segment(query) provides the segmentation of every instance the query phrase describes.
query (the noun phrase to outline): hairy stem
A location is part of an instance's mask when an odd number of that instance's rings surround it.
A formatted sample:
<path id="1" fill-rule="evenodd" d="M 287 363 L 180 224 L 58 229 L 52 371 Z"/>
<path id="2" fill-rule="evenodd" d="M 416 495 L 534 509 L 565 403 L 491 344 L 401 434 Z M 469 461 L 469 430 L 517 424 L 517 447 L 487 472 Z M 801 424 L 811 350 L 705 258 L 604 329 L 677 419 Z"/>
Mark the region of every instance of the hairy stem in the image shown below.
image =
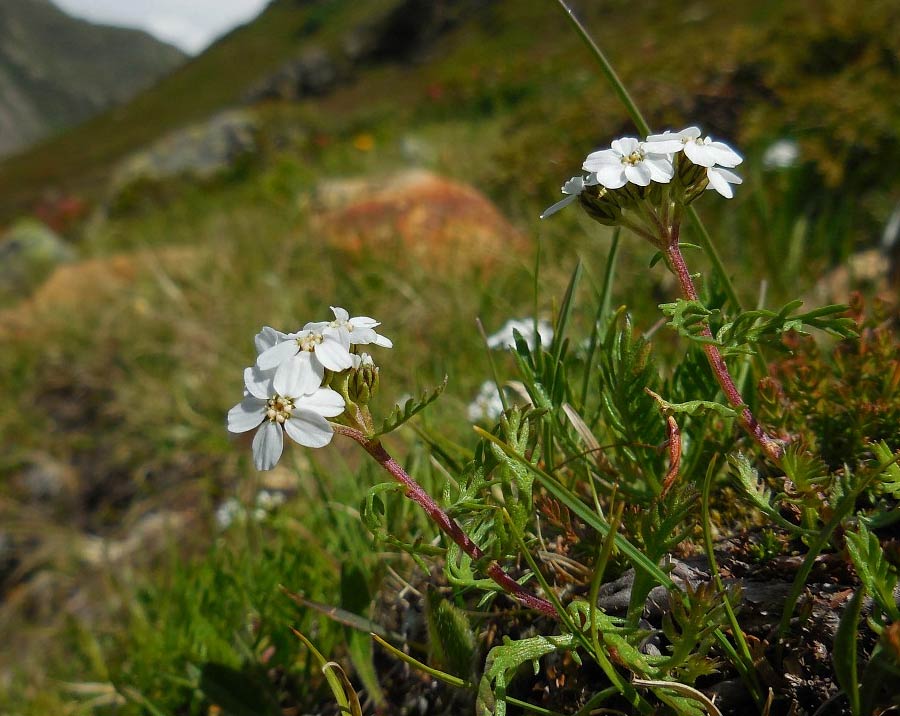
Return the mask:
<path id="1" fill-rule="evenodd" d="M 349 437 L 357 442 L 396 480 L 406 488 L 405 495 L 421 506 L 432 520 L 446 534 L 469 556 L 474 560 L 484 559 L 485 553 L 473 542 L 456 521 L 451 518 L 437 503 L 391 456 L 377 439 L 372 439 L 354 428 L 333 424 L 335 432 Z M 489 577 L 508 594 L 525 606 L 536 610 L 551 617 L 558 618 L 557 612 L 552 603 L 531 593 L 509 576 L 496 561 L 491 560 L 486 570 Z"/>
<path id="2" fill-rule="evenodd" d="M 729 403 L 739 411 L 739 420 L 746 431 L 754 439 L 773 462 L 779 465 L 785 451 L 782 443 L 765 432 L 745 403 L 737 387 L 717 346 L 710 343 L 704 343 L 703 348 L 715 376 Z M 680 285 L 684 298 L 696 301 L 698 296 L 693 280 L 681 252 L 679 244 L 679 227 L 677 223 L 672 229 L 665 250 L 667 260 Z M 713 338 L 710 328 L 705 325 L 701 334 L 705 338 Z"/>

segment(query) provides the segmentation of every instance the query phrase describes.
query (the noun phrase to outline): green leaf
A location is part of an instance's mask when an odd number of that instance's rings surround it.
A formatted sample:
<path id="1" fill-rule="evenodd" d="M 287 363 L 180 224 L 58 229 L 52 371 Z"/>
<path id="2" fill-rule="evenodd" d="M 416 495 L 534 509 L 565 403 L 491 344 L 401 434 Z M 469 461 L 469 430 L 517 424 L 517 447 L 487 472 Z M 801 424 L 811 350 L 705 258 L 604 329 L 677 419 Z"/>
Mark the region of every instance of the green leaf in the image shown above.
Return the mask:
<path id="1" fill-rule="evenodd" d="M 372 643 L 368 633 L 348 626 L 345 630 L 349 655 L 356 673 L 375 702 L 380 705 L 386 702 L 374 668 Z M 346 561 L 342 566 L 340 583 L 341 597 L 341 606 L 344 610 L 363 617 L 368 613 L 372 601 L 367 577 L 360 566 Z"/>
<path id="2" fill-rule="evenodd" d="M 481 716 L 506 716 L 506 688 L 520 666 L 531 661 L 537 674 L 538 661 L 542 656 L 562 650 L 570 650 L 577 646 L 577 641 L 573 635 L 541 636 L 511 642 L 508 637 L 504 637 L 504 643 L 491 649 L 485 662 L 484 672 L 479 685 L 476 703 L 476 715 Z"/>
<path id="3" fill-rule="evenodd" d="M 717 343 L 710 337 L 702 335 L 703 330 L 709 326 L 709 320 L 719 311 L 709 309 L 697 300 L 679 299 L 672 303 L 660 304 L 659 308 L 663 314 L 670 318 L 668 325 L 674 329 L 685 338 L 702 343 Z"/>
<path id="4" fill-rule="evenodd" d="M 741 453 L 736 453 L 728 458 L 733 468 L 732 474 L 736 477 L 739 486 L 745 495 L 753 504 L 757 508 L 772 521 L 795 534 L 811 534 L 811 532 L 786 520 L 772 503 L 772 493 L 766 486 L 764 481 L 759 478 L 746 456 Z"/>
<path id="5" fill-rule="evenodd" d="M 835 674 L 840 685 L 848 697 L 853 716 L 860 716 L 860 696 L 857 665 L 857 645 L 858 625 L 863 601 L 864 589 L 858 589 L 846 607 L 838 626 L 834 641 L 833 652 L 833 662 Z"/>
<path id="6" fill-rule="evenodd" d="M 372 436 L 376 438 L 392 432 L 409 420 L 438 398 L 444 390 L 448 382 L 448 376 L 445 376 L 441 384 L 431 391 L 423 391 L 419 399 L 410 398 L 404 402 L 403 406 L 396 405 L 390 415 L 384 422 L 379 431 Z"/>
<path id="7" fill-rule="evenodd" d="M 338 706 L 342 713 L 348 713 L 352 716 L 361 716 L 362 712 L 358 697 L 355 691 L 340 666 L 334 662 L 328 662 L 307 637 L 295 629 L 291 630 L 309 649 L 318 663 Z M 279 708 L 278 714 L 282 713 Z"/>
<path id="8" fill-rule="evenodd" d="M 880 464 L 887 464 L 885 470 L 880 474 L 879 478 L 881 482 L 881 490 L 895 497 L 900 498 L 900 465 L 898 465 L 894 454 L 884 440 L 871 446 Z"/>
<path id="9" fill-rule="evenodd" d="M 846 532 L 847 550 L 862 584 L 881 609 L 892 620 L 900 620 L 900 614 L 893 595 L 899 577 L 886 557 L 876 534 L 869 531 L 863 521 L 859 521 L 856 532 Z"/>
<path id="10" fill-rule="evenodd" d="M 665 400 L 649 389 L 647 391 L 666 413 L 685 414 L 693 416 L 713 413 L 725 418 L 735 418 L 739 415 L 736 409 L 718 402 L 702 400 L 696 400 L 680 403 L 672 403 Z"/>
<path id="11" fill-rule="evenodd" d="M 532 471 L 537 479 L 551 495 L 564 504 L 590 527 L 605 537 L 610 531 L 609 524 L 573 493 L 561 485 L 555 478 L 514 451 L 504 441 L 476 426 L 475 431 L 482 437 L 497 445 L 507 454 Z M 649 574 L 659 583 L 670 589 L 675 587 L 674 582 L 663 570 L 623 536 L 615 533 L 616 546 L 632 563 L 635 567 Z"/>

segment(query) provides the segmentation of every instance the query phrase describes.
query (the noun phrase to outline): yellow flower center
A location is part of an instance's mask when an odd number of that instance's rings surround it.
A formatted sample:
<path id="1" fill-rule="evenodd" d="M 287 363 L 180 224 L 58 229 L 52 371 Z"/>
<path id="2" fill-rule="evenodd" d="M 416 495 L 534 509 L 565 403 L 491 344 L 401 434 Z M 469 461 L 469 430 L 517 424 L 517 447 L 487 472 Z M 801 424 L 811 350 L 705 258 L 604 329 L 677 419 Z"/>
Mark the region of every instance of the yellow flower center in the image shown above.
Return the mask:
<path id="1" fill-rule="evenodd" d="M 301 351 L 313 352 L 318 344 L 322 343 L 323 339 L 323 335 L 319 333 L 310 333 L 307 335 L 296 339 L 296 342 Z"/>
<path id="2" fill-rule="evenodd" d="M 294 400 L 277 395 L 267 400 L 266 418 L 271 422 L 275 422 L 282 424 L 292 416 L 292 411 L 294 407 Z"/>
<path id="3" fill-rule="evenodd" d="M 634 166 L 644 160 L 644 155 L 640 150 L 633 152 L 629 155 L 622 157 L 622 163 Z"/>

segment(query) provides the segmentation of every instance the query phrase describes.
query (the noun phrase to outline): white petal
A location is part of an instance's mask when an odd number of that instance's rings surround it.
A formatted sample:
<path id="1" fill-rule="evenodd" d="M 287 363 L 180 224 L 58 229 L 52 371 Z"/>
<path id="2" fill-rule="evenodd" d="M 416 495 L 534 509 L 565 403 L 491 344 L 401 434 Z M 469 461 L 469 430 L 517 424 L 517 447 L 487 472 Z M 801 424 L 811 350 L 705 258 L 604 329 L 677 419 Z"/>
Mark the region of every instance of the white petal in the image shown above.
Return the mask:
<path id="1" fill-rule="evenodd" d="M 356 317 L 349 320 L 350 325 L 352 325 L 355 330 L 359 328 L 374 328 L 380 325 L 380 322 L 370 317 L 364 316 Z"/>
<path id="2" fill-rule="evenodd" d="M 615 166 L 608 166 L 598 169 L 596 173 L 599 183 L 608 189 L 619 189 L 627 183 L 621 162 Z"/>
<path id="3" fill-rule="evenodd" d="M 326 418 L 315 412 L 300 409 L 294 411 L 292 417 L 284 423 L 285 430 L 291 439 L 303 446 L 314 448 L 322 447 L 330 443 L 333 437 L 333 430 Z"/>
<path id="4" fill-rule="evenodd" d="M 729 183 L 741 185 L 743 182 L 742 178 L 734 173 L 726 169 L 719 167 L 715 167 L 706 171 L 708 172 L 713 171 L 723 176 Z"/>
<path id="5" fill-rule="evenodd" d="M 734 167 L 742 163 L 743 159 L 741 156 L 727 145 L 721 142 L 712 142 L 707 145 L 707 150 L 710 156 L 714 158 L 716 164 L 726 167 Z"/>
<path id="6" fill-rule="evenodd" d="M 296 353 L 300 349 L 294 339 L 297 334 L 291 334 L 287 339 L 263 351 L 257 358 L 257 366 L 264 370 L 275 368 L 281 363 L 289 358 Z"/>
<path id="7" fill-rule="evenodd" d="M 346 331 L 340 331 L 345 336 L 340 336 L 335 333 L 325 333 L 323 342 L 315 346 L 315 356 L 325 368 L 337 372 L 350 368 L 352 364 L 349 351 L 349 336 Z M 347 346 L 341 339 L 346 336 Z"/>
<path id="8" fill-rule="evenodd" d="M 245 368 L 244 375 L 244 380 L 246 388 L 249 394 L 259 399 L 266 400 L 273 395 L 272 380 L 274 371 L 269 370 L 265 371 L 255 366 Z"/>
<path id="9" fill-rule="evenodd" d="M 334 314 L 336 321 L 343 322 L 347 321 L 349 318 L 349 314 L 344 308 L 332 306 L 330 307 Z"/>
<path id="10" fill-rule="evenodd" d="M 715 165 L 715 158 L 707 145 L 690 142 L 685 145 L 684 150 L 685 155 L 696 165 L 706 167 L 711 167 Z"/>
<path id="11" fill-rule="evenodd" d="M 743 181 L 733 173 L 721 168 L 708 168 L 707 173 L 709 183 L 708 188 L 713 188 L 721 195 L 726 198 L 732 198 L 734 194 L 731 183 L 739 184 Z"/>
<path id="12" fill-rule="evenodd" d="M 229 432 L 236 433 L 241 433 L 251 430 L 259 425 L 263 420 L 265 416 L 265 401 L 259 399 L 252 396 L 247 396 L 241 402 L 230 409 L 227 415 L 227 428 Z"/>
<path id="13" fill-rule="evenodd" d="M 543 219 L 548 217 L 569 205 L 577 199 L 579 195 L 573 194 L 566 197 L 547 208 L 540 216 L 539 218 Z"/>
<path id="14" fill-rule="evenodd" d="M 597 171 L 599 168 L 607 166 L 619 166 L 621 163 L 621 155 L 611 150 L 607 149 L 594 152 L 588 155 L 583 163 L 583 170 L 592 172 Z"/>
<path id="15" fill-rule="evenodd" d="M 324 321 L 318 322 L 309 322 L 303 326 L 302 331 L 305 331 L 315 333 L 321 333 L 322 331 L 330 326 L 330 322 Z"/>
<path id="16" fill-rule="evenodd" d="M 624 169 L 625 175 L 630 182 L 640 186 L 648 186 L 651 180 L 651 170 L 646 166 L 643 161 L 635 165 L 626 165 Z"/>
<path id="17" fill-rule="evenodd" d="M 374 329 L 366 327 L 354 327 L 354 329 L 349 335 L 349 343 L 353 345 L 363 345 L 371 343 L 375 341 L 377 335 Z"/>
<path id="18" fill-rule="evenodd" d="M 274 377 L 274 390 L 281 396 L 293 398 L 314 392 L 320 387 L 324 378 L 324 368 L 320 362 L 314 358 L 313 354 L 307 351 L 301 351 L 294 356 L 280 365 Z"/>
<path id="19" fill-rule="evenodd" d="M 640 142 L 635 138 L 629 136 L 614 140 L 611 144 L 612 150 L 622 156 L 628 156 L 637 151 L 640 146 Z"/>
<path id="20" fill-rule="evenodd" d="M 285 339 L 287 334 L 265 325 L 255 337 L 254 342 L 258 353 L 261 353 Z"/>
<path id="21" fill-rule="evenodd" d="M 674 177 L 674 168 L 672 163 L 667 157 L 651 157 L 646 157 L 643 163 L 647 166 L 650 171 L 650 175 L 652 180 L 659 183 L 668 183 Z"/>
<path id="22" fill-rule="evenodd" d="M 585 184 L 584 176 L 578 175 L 567 180 L 561 188 L 562 193 L 569 195 L 578 195 L 584 190 Z"/>
<path id="23" fill-rule="evenodd" d="M 378 346 L 388 348 L 392 348 L 394 343 L 388 338 L 379 334 L 376 334 L 376 339 L 372 343 Z"/>
<path id="24" fill-rule="evenodd" d="M 296 402 L 297 409 L 307 410 L 316 412 L 325 417 L 336 417 L 345 411 L 345 403 L 343 397 L 337 392 L 329 388 L 321 388 L 309 395 L 304 396 Z"/>
<path id="25" fill-rule="evenodd" d="M 670 135 L 651 135 L 646 142 L 642 144 L 642 149 L 649 154 L 671 154 L 679 152 L 684 148 L 684 143 L 679 136 Z M 653 139 L 654 136 L 660 139 Z"/>
<path id="26" fill-rule="evenodd" d="M 257 432 L 252 443 L 252 447 L 255 467 L 259 470 L 268 470 L 273 468 L 279 460 L 283 450 L 283 435 L 281 427 L 275 422 L 265 421 Z"/>

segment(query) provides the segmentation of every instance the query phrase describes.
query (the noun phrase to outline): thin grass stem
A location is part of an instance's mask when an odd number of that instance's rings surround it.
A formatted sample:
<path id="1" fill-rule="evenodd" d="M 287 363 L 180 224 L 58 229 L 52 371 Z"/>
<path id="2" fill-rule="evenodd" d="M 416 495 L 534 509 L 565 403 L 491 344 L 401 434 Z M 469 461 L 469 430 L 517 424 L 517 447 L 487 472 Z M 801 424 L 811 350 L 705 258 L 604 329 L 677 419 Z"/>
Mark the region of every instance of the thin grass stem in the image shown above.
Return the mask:
<path id="1" fill-rule="evenodd" d="M 644 136 L 651 134 L 651 128 L 642 114 L 622 81 L 603 52 L 569 6 L 567 0 L 556 0 L 579 35 L 588 47 L 600 66 L 602 73 L 625 108 L 639 132 Z M 693 207 L 688 207 L 687 211 L 698 233 L 698 241 L 712 263 L 730 303 L 737 312 L 743 310 L 740 300 L 709 234 L 696 211 Z"/>
<path id="2" fill-rule="evenodd" d="M 703 532 L 704 543 L 711 574 L 717 590 L 723 594 L 723 602 L 727 617 L 738 648 L 738 662 L 734 664 L 740 672 L 757 703 L 762 704 L 762 694 L 753 663 L 753 658 L 742 629 L 739 624 L 735 613 L 727 597 L 715 557 L 711 528 L 711 518 L 709 509 L 710 489 L 717 460 L 712 460 L 704 480 L 701 498 L 701 524 Z"/>

